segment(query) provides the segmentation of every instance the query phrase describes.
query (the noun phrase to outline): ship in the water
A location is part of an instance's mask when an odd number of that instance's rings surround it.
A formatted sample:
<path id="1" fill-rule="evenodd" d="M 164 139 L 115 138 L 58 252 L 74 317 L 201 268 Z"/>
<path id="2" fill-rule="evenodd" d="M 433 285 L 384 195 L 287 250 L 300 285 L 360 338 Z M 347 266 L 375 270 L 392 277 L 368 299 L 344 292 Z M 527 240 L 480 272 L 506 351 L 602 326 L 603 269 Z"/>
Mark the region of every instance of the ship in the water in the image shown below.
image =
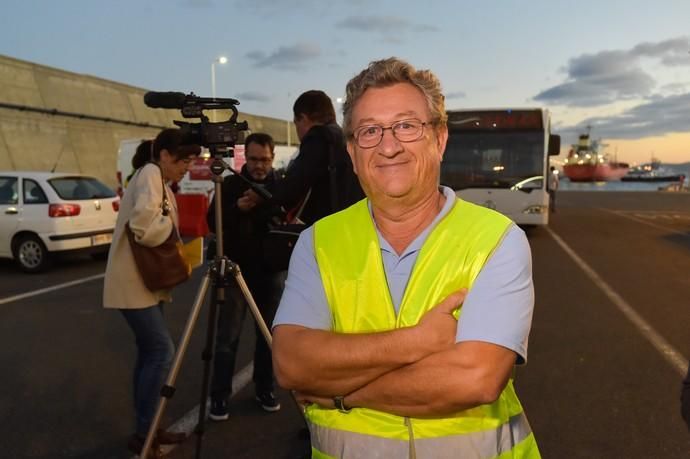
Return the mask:
<path id="1" fill-rule="evenodd" d="M 653 157 L 652 156 L 651 162 L 642 164 L 631 168 L 625 176 L 620 179 L 623 181 L 648 182 L 667 182 L 684 181 L 685 177 L 685 174 L 675 172 L 663 166 L 659 160 Z"/>
<path id="2" fill-rule="evenodd" d="M 591 127 L 587 126 L 587 132 L 579 136 L 578 143 L 573 145 L 564 164 L 563 169 L 564 175 L 572 181 L 577 182 L 608 181 L 619 180 L 629 172 L 629 165 L 623 162 L 611 161 L 608 156 L 599 150 L 606 146 L 599 140 L 592 140 L 590 136 Z"/>

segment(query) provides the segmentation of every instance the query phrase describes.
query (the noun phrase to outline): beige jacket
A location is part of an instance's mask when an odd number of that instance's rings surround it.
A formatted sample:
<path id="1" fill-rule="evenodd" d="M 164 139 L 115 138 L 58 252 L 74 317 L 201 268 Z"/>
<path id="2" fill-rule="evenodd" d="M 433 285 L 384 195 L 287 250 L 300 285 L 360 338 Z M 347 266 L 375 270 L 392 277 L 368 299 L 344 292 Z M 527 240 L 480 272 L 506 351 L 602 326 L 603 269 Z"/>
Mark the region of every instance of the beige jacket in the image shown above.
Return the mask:
<path id="1" fill-rule="evenodd" d="M 171 301 L 170 291 L 165 290 L 153 292 L 145 287 L 135 264 L 127 236 L 124 229 L 127 222 L 139 243 L 148 246 L 157 246 L 165 241 L 173 229 L 173 219 L 178 225 L 178 217 L 175 199 L 171 189 L 166 185 L 167 194 L 172 208 L 169 216 L 163 216 L 161 206 L 163 194 L 160 169 L 155 164 L 147 164 L 139 170 L 129 183 L 122 199 L 109 253 L 104 282 L 103 297 L 104 308 L 135 309 L 149 307 L 162 301 Z"/>

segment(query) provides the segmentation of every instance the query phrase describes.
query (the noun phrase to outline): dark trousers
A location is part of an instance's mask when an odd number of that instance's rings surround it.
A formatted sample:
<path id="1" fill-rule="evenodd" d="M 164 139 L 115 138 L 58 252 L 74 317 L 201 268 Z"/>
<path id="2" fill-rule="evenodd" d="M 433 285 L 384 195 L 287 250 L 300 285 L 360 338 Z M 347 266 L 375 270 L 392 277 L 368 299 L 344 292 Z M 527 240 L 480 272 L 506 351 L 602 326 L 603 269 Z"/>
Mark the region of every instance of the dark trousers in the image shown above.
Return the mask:
<path id="1" fill-rule="evenodd" d="M 548 190 L 548 192 L 550 200 L 550 211 L 555 213 L 556 209 L 556 190 Z"/>
<path id="2" fill-rule="evenodd" d="M 230 280 L 229 285 L 226 289 L 226 299 L 224 304 L 219 305 L 218 325 L 214 355 L 213 375 L 211 387 L 211 396 L 213 400 L 226 400 L 230 397 L 232 390 L 232 380 L 235 368 L 237 352 L 244 319 L 248 306 L 242 293 L 234 280 Z M 247 284 L 266 324 L 270 328 L 282 293 L 284 278 L 284 272 L 277 275 L 252 275 L 248 273 L 244 275 Z M 253 379 L 257 393 L 269 392 L 274 390 L 274 378 L 272 366 L 272 354 L 259 327 L 255 325 L 256 342 L 255 346 Z"/>
<path id="3" fill-rule="evenodd" d="M 137 357 L 133 375 L 133 397 L 136 420 L 136 433 L 142 436 L 146 435 L 153 419 L 160 396 L 160 392 L 169 371 L 174 355 L 174 345 L 163 317 L 163 309 L 161 304 L 141 309 L 124 309 L 120 310 L 135 336 L 137 348 Z"/>

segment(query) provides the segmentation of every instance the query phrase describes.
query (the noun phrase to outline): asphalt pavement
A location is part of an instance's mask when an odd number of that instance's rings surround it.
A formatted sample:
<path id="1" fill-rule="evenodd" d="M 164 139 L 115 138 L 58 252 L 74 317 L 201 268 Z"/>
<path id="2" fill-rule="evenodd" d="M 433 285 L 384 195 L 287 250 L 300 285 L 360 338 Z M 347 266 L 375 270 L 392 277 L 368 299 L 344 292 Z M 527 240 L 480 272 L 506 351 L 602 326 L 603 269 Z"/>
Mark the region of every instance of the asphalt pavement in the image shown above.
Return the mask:
<path id="1" fill-rule="evenodd" d="M 516 368 L 517 388 L 544 458 L 690 458 L 690 434 L 679 416 L 681 369 L 690 354 L 690 194 L 630 192 L 560 192 L 558 212 L 552 215 L 549 228 L 527 228 L 533 258 L 536 304 L 527 365 Z M 92 260 L 87 256 L 72 256 L 60 261 L 48 274 L 29 275 L 18 272 L 9 261 L 0 259 L 0 360 L 3 369 L 0 396 L 0 456 L 11 458 L 127 458 L 126 441 L 132 429 L 130 382 L 135 349 L 131 333 L 118 312 L 101 309 L 103 261 Z M 204 458 L 299 458 L 308 451 L 301 416 L 285 392 L 281 392 L 282 411 L 270 415 L 257 406 L 247 368 L 251 361 L 254 328 L 248 315 L 240 348 L 237 381 L 249 382 L 233 396 L 230 421 L 206 424 L 201 451 Z M 177 381 L 177 392 L 166 408 L 164 425 L 191 428 L 195 419 L 192 410 L 199 404 L 203 366 L 201 355 L 207 328 L 205 306 L 193 332 Z M 180 338 L 204 270 L 197 270 L 192 281 L 174 291 L 174 303 L 165 309 L 174 338 Z M 171 451 L 170 458 L 194 458 L 197 438 Z"/>

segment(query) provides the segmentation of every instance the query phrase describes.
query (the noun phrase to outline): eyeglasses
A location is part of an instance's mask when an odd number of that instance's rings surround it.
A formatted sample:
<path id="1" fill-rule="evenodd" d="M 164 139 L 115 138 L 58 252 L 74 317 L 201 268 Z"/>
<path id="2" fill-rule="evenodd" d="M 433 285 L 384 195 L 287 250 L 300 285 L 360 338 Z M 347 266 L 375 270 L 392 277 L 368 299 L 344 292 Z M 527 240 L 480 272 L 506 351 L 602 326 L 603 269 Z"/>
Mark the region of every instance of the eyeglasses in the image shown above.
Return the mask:
<path id="1" fill-rule="evenodd" d="M 362 148 L 372 148 L 377 146 L 381 143 L 383 136 L 385 130 L 391 130 L 393 135 L 398 141 L 406 143 L 419 140 L 422 136 L 426 125 L 433 125 L 433 122 L 423 122 L 418 119 L 406 119 L 397 121 L 389 126 L 375 125 L 367 125 L 358 127 L 354 132 L 354 137 L 358 146 Z"/>
<path id="2" fill-rule="evenodd" d="M 249 162 L 259 163 L 268 164 L 272 163 L 273 159 L 274 158 L 260 158 L 252 157 L 248 157 L 245 159 Z"/>

